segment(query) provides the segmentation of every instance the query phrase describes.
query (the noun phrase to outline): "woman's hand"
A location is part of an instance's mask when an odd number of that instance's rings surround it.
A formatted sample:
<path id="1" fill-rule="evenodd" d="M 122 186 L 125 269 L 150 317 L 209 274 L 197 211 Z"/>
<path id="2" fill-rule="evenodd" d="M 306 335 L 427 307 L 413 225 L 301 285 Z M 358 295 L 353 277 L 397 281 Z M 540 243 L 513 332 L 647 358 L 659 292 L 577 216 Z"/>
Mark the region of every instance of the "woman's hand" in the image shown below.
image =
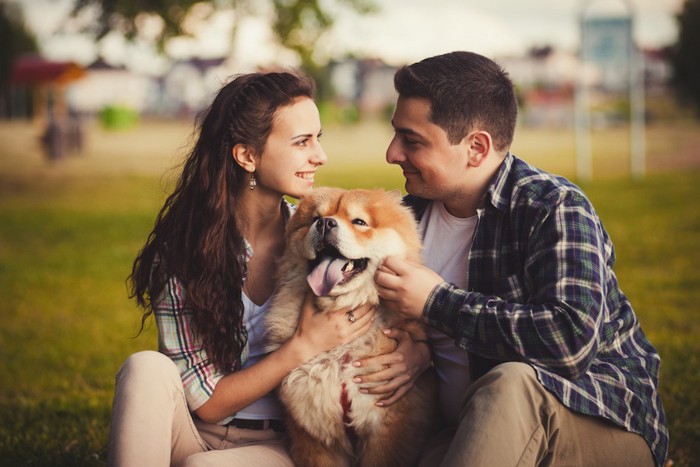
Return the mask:
<path id="1" fill-rule="evenodd" d="M 392 353 L 362 359 L 352 363 L 357 367 L 377 365 L 385 368 L 375 373 L 369 373 L 355 379 L 354 382 L 359 384 L 363 393 L 387 395 L 387 397 L 378 401 L 376 405 L 384 407 L 393 404 L 411 389 L 420 375 L 429 368 L 431 363 L 430 350 L 427 341 L 414 342 L 407 331 L 399 329 L 388 329 L 383 332 L 389 337 L 398 340 L 398 346 Z M 384 383 L 371 388 L 373 382 L 375 385 L 378 381 Z"/>
<path id="2" fill-rule="evenodd" d="M 353 310 L 342 310 L 331 312 L 318 312 L 313 303 L 314 296 L 310 291 L 306 296 L 302 308 L 298 324 L 294 337 L 299 340 L 302 351 L 302 360 L 306 361 L 318 354 L 354 340 L 369 331 L 374 319 L 375 306 L 365 305 Z"/>

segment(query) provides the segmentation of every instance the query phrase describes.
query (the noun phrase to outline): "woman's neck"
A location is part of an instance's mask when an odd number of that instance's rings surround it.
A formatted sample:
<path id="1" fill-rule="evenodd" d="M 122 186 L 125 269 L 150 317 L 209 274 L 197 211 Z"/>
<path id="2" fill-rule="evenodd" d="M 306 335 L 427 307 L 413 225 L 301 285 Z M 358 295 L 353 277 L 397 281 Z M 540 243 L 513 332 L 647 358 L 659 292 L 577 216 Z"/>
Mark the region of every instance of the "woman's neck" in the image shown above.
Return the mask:
<path id="1" fill-rule="evenodd" d="M 239 198 L 237 214 L 242 233 L 253 249 L 253 254 L 247 264 L 247 277 L 243 289 L 245 294 L 257 305 L 262 305 L 270 298 L 274 289 L 274 280 L 277 260 L 283 254 L 285 243 L 285 215 L 281 206 L 281 196 L 277 194 L 267 196 L 263 189 L 252 193 L 248 191 Z"/>
<path id="2" fill-rule="evenodd" d="M 244 237 L 252 244 L 256 243 L 256 238 L 283 235 L 284 231 L 284 214 L 281 207 L 281 197 L 276 194 L 269 194 L 263 193 L 261 189 L 259 193 L 247 191 L 241 194 L 238 205 L 237 214 L 238 223 L 241 227 Z"/>

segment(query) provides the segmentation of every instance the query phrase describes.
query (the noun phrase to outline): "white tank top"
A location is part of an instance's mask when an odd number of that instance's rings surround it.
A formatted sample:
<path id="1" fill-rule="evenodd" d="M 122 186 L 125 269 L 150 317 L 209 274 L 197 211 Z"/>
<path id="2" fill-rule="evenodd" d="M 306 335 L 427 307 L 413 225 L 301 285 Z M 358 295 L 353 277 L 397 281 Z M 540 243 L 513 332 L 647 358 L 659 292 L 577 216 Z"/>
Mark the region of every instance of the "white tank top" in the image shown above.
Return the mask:
<path id="1" fill-rule="evenodd" d="M 248 333 L 249 356 L 242 368 L 251 366 L 266 356 L 267 354 L 264 349 L 264 318 L 270 304 L 270 300 L 259 306 L 254 303 L 242 292 L 242 297 L 244 308 L 244 313 L 243 320 Z M 235 418 L 259 420 L 270 419 L 283 419 L 283 409 L 281 403 L 275 393 L 269 393 L 236 413 Z"/>
<path id="2" fill-rule="evenodd" d="M 458 218 L 448 213 L 443 203 L 434 200 L 427 208 L 421 220 L 419 228 L 423 238 L 423 256 L 424 264 L 436 272 L 446 281 L 454 284 L 460 288 L 466 288 L 468 271 L 468 257 L 477 223 L 478 217 Z M 439 400 L 441 413 L 445 422 L 455 426 L 461 409 L 462 396 L 470 383 L 468 353 L 456 346 L 453 338 L 442 332 L 430 327 L 428 333 L 434 356 L 434 366 L 440 379 Z"/>

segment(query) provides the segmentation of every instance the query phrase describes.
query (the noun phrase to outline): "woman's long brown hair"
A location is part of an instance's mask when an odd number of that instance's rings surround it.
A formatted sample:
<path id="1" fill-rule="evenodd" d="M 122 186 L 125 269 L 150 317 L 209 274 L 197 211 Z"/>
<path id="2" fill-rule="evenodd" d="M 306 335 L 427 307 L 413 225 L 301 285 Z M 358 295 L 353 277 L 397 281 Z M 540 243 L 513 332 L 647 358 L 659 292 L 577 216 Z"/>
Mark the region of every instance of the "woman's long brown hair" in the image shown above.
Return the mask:
<path id="1" fill-rule="evenodd" d="M 154 228 L 135 260 L 129 280 L 130 294 L 144 310 L 142 324 L 153 314 L 169 277 L 177 278 L 185 287 L 187 306 L 193 310 L 192 325 L 210 360 L 220 372 L 229 373 L 239 368 L 241 353 L 247 342 L 247 334 L 243 322 L 242 286 L 246 269 L 244 240 L 235 215 L 238 195 L 247 185 L 248 174 L 232 158 L 232 148 L 237 144 L 246 144 L 261 156 L 272 128 L 274 115 L 279 107 L 291 104 L 296 97 L 314 97 L 314 84 L 309 78 L 286 72 L 268 73 L 255 73 L 237 76 L 220 90 L 210 107 L 200 117 L 195 127 L 196 143 L 184 163 L 182 172 L 176 186 L 157 216 Z"/>

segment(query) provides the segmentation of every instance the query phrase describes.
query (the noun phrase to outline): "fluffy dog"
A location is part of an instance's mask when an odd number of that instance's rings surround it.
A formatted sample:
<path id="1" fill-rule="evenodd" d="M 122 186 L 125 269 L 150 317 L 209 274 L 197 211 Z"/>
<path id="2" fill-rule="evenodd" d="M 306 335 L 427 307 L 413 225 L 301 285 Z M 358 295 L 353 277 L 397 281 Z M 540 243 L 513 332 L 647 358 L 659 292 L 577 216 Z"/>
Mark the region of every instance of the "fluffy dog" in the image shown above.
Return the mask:
<path id="1" fill-rule="evenodd" d="M 315 305 L 322 312 L 342 309 L 350 310 L 366 303 L 378 305 L 373 326 L 368 333 L 350 343 L 321 354 L 292 371 L 280 385 L 279 395 L 289 414 L 287 423 L 291 439 L 291 455 L 296 465 L 307 467 L 359 465 L 365 467 L 409 466 L 415 464 L 424 443 L 435 427 L 437 408 L 436 380 L 432 371 L 425 372 L 411 390 L 394 404 L 383 408 L 375 405 L 380 396 L 361 393 L 353 378 L 361 374 L 379 371 L 379 367 L 354 367 L 350 363 L 361 358 L 388 353 L 396 348 L 397 342 L 381 332 L 385 327 L 398 325 L 401 318 L 381 305 L 373 278 L 376 269 L 386 256 L 396 255 L 415 261 L 420 261 L 420 242 L 414 218 L 409 209 L 401 205 L 399 192 L 389 193 L 382 190 L 345 190 L 321 187 L 302 201 L 287 225 L 287 246 L 278 271 L 277 291 L 266 318 L 267 336 L 270 350 L 274 350 L 291 337 L 295 330 L 304 297 L 310 287 L 316 296 Z M 416 339 L 426 339 L 425 329 L 416 321 L 401 324 Z"/>

